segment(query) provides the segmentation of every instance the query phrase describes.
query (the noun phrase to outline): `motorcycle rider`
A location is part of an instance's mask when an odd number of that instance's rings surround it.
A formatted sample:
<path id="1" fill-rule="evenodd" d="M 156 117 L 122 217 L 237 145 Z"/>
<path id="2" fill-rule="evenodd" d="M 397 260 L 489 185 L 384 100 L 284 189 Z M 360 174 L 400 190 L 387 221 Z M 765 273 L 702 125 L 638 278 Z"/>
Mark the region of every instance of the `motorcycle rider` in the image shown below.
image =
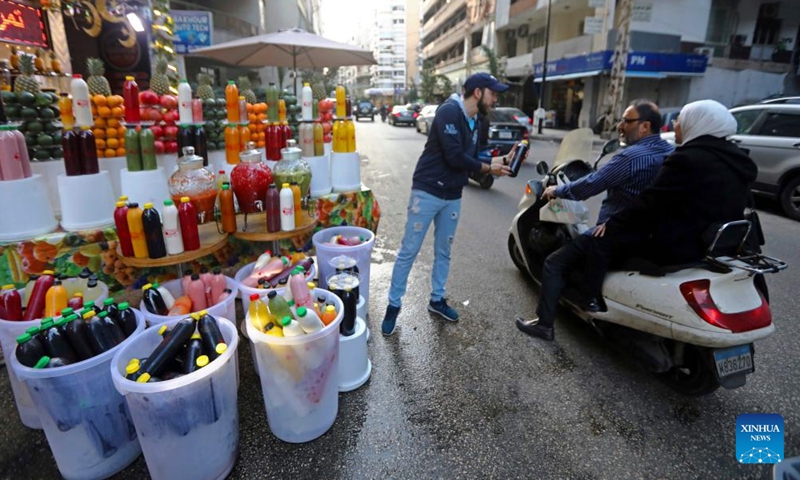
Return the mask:
<path id="1" fill-rule="evenodd" d="M 455 309 L 448 305 L 444 297 L 450 262 L 450 252 L 460 214 L 462 190 L 468 182 L 468 172 L 490 173 L 497 176 L 507 175 L 510 171 L 507 158 L 513 158 L 514 149 L 505 157 L 495 157 L 489 165 L 478 160 L 478 138 L 480 127 L 477 117 L 478 111 L 486 115 L 496 102 L 496 94 L 505 91 L 509 88 L 487 72 L 471 75 L 464 83 L 464 96 L 454 94 L 437 108 L 424 149 L 415 168 L 404 236 L 394 265 L 388 297 L 388 304 L 382 324 L 382 334 L 387 335 L 394 333 L 403 295 L 406 290 L 407 280 L 431 222 L 434 222 L 434 261 L 431 274 L 432 291 L 428 310 L 450 321 L 457 321 L 459 316 Z"/>
<path id="2" fill-rule="evenodd" d="M 639 194 L 653 182 L 664 160 L 673 150 L 672 146 L 660 138 L 659 132 L 662 125 L 662 118 L 657 105 L 653 101 L 641 99 L 633 102 L 626 108 L 617 128 L 628 147 L 618 153 L 606 164 L 591 174 L 566 185 L 548 187 L 541 197 L 547 200 L 558 198 L 581 201 L 605 191 L 607 195 L 602 204 L 595 227 L 552 253 L 545 260 L 542 276 L 541 294 L 537 310 L 537 317 L 529 320 L 519 318 L 515 321 L 518 329 L 528 334 L 548 340 L 554 339 L 553 326 L 558 300 L 565 285 L 568 273 L 582 263 L 591 247 L 591 238 L 603 236 L 606 222 L 614 215 L 628 207 Z M 590 299 L 586 308 L 590 311 L 598 311 L 600 307 L 594 299 Z M 587 290 L 593 294 L 595 290 Z"/>
<path id="3" fill-rule="evenodd" d="M 383 102 L 380 108 L 380 115 L 382 119 L 382 122 L 385 122 L 388 114 L 388 110 L 386 104 L 384 103 Z"/>

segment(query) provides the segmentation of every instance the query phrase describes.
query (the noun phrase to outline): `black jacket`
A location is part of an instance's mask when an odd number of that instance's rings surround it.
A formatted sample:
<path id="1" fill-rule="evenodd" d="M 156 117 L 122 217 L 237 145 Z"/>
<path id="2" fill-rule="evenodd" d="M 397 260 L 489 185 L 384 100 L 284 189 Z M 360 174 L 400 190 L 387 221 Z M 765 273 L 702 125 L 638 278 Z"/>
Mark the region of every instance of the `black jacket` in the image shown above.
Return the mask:
<path id="1" fill-rule="evenodd" d="M 468 173 L 472 171 L 480 171 L 482 164 L 478 159 L 478 136 L 480 128 L 478 121 L 471 131 L 463 110 L 456 99 L 450 98 L 437 108 L 426 144 L 416 166 L 413 176 L 412 189 L 418 189 L 445 200 L 461 199 L 463 187 L 468 183 Z"/>
<path id="2" fill-rule="evenodd" d="M 701 236 L 712 224 L 742 219 L 750 193 L 750 188 L 757 175 L 757 166 L 744 152 L 731 142 L 713 136 L 702 136 L 678 147 L 664 162 L 653 184 L 640 195 L 629 208 L 612 217 L 607 224 L 606 235 L 623 237 L 630 236 L 647 239 L 647 251 L 643 252 L 648 259 L 662 265 L 680 264 L 702 259 L 707 251 Z"/>

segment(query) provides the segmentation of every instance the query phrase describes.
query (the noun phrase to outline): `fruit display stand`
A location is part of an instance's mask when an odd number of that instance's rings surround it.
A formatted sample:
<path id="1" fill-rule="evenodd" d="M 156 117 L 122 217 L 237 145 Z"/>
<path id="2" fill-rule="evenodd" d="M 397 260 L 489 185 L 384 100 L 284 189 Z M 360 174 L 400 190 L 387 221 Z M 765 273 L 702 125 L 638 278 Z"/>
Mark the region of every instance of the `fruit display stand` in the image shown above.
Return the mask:
<path id="1" fill-rule="evenodd" d="M 227 245 L 228 234 L 218 232 L 216 223 L 207 223 L 199 226 L 200 248 L 196 250 L 188 251 L 175 255 L 168 255 L 158 259 L 126 257 L 122 255 L 119 245 L 117 247 L 117 254 L 122 262 L 128 266 L 140 268 L 146 268 L 176 266 L 180 269 L 180 265 L 211 254 Z"/>
<path id="2" fill-rule="evenodd" d="M 0 205 L 5 207 L 0 209 L 0 242 L 10 242 L 22 240 L 52 232 L 58 227 L 58 223 L 54 216 L 50 202 L 42 193 L 46 188 L 46 180 L 40 175 L 35 174 L 31 177 L 17 180 L 3 181 L 0 190 Z"/>

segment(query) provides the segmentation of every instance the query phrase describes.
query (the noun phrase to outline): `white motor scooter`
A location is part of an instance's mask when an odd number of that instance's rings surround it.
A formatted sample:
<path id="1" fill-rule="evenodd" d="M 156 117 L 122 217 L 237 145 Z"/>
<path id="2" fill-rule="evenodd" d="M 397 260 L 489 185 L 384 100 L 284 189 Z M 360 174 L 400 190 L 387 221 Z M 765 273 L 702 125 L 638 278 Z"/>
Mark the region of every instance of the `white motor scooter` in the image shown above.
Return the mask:
<path id="1" fill-rule="evenodd" d="M 636 269 L 608 272 L 604 283 L 601 302 L 606 307 L 599 312 L 584 309 L 586 301 L 574 286 L 582 282 L 578 274 L 573 275 L 561 299 L 578 317 L 594 326 L 601 335 L 618 345 L 676 391 L 693 396 L 708 394 L 721 386 L 730 389 L 745 385 L 747 374 L 754 372 L 754 342 L 774 333 L 767 288 L 762 275 L 785 269 L 787 265 L 782 261 L 758 254 L 746 253 L 743 246 L 751 227 L 747 220 L 724 224 L 709 243 L 707 259 L 688 265 L 664 267 L 638 262 Z M 578 226 L 540 221 L 540 208 L 547 203 L 540 197 L 547 186 L 556 184 L 558 178 L 565 182 L 574 181 L 592 172 L 603 156 L 619 148 L 619 140 L 608 141 L 593 167 L 586 161 L 591 156 L 592 134 L 591 129 L 580 129 L 569 133 L 563 140 L 552 170 L 543 162 L 537 164 L 538 179 L 529 180 L 510 228 L 508 247 L 513 263 L 540 285 L 543 265 L 546 257 L 579 234 Z M 596 197 L 585 202 L 596 219 L 600 201 Z"/>

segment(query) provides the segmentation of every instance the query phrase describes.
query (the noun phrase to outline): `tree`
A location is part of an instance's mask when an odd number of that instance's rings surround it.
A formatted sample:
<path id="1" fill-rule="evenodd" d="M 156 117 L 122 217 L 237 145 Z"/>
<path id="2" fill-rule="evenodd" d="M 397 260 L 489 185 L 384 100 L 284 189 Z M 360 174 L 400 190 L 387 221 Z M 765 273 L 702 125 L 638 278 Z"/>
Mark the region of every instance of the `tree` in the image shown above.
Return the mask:
<path id="1" fill-rule="evenodd" d="M 448 97 L 454 92 L 453 88 L 452 81 L 445 75 L 439 74 L 441 75 L 437 75 L 438 87 L 438 92 L 443 100 Z"/>
<path id="2" fill-rule="evenodd" d="M 491 49 L 484 45 L 483 44 L 482 48 L 488 60 L 488 68 L 490 73 L 497 78 L 500 79 L 504 78 L 504 71 L 501 71 L 499 62 L 495 52 Z"/>
<path id="3" fill-rule="evenodd" d="M 417 89 L 415 85 L 411 84 L 411 86 L 408 92 L 408 103 L 412 103 L 419 99 Z"/>
<path id="4" fill-rule="evenodd" d="M 420 91 L 424 99 L 429 102 L 433 102 L 437 92 L 438 80 L 435 71 L 435 66 L 431 60 L 425 60 L 423 63 L 423 67 L 421 72 Z"/>

